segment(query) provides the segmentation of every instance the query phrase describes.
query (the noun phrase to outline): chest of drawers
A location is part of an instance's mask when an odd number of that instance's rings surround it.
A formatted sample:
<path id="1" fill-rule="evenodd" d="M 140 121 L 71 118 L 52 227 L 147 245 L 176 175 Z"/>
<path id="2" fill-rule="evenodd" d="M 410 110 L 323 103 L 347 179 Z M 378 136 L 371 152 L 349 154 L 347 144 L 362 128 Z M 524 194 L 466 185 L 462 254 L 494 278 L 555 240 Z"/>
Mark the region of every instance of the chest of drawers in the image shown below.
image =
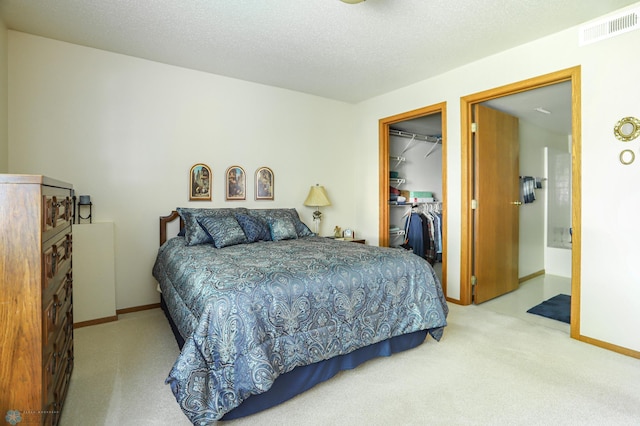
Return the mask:
<path id="1" fill-rule="evenodd" d="M 73 368 L 73 278 L 72 262 L 73 244 L 72 228 L 73 192 L 72 185 L 39 175 L 16 175 L 0 174 L 0 384 L 0 414 L 19 418 L 21 423 L 52 425 L 58 424 Z"/>

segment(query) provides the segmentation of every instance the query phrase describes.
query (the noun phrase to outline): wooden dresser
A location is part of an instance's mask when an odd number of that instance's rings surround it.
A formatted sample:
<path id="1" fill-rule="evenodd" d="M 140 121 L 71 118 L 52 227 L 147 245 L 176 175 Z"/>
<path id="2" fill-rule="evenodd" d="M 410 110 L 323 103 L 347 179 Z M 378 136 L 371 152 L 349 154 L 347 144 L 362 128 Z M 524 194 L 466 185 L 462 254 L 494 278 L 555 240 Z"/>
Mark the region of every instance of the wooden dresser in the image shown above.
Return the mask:
<path id="1" fill-rule="evenodd" d="M 73 185 L 38 175 L 18 175 L 0 174 L 0 415 L 8 420 L 11 415 L 20 424 L 37 424 L 54 425 L 58 424 L 73 368 L 72 251 Z"/>

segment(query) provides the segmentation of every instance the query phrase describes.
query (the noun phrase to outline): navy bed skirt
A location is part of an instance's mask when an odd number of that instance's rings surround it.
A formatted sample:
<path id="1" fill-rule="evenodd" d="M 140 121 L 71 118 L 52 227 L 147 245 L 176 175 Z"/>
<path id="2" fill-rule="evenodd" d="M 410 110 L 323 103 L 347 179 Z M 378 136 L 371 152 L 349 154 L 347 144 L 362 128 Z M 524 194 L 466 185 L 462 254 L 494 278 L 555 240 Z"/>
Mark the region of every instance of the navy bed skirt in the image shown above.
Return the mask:
<path id="1" fill-rule="evenodd" d="M 278 377 L 271 388 L 265 393 L 250 396 L 239 406 L 224 415 L 221 420 L 230 420 L 244 417 L 262 411 L 286 401 L 318 384 L 331 378 L 342 370 L 352 369 L 365 362 L 376 357 L 387 356 L 413 348 L 424 342 L 428 330 L 419 331 L 396 337 L 358 349 L 350 353 L 309 365 L 298 367 L 293 370 Z M 161 296 L 161 307 L 170 324 L 179 347 L 182 348 L 184 341 L 168 312 L 164 299 Z"/>

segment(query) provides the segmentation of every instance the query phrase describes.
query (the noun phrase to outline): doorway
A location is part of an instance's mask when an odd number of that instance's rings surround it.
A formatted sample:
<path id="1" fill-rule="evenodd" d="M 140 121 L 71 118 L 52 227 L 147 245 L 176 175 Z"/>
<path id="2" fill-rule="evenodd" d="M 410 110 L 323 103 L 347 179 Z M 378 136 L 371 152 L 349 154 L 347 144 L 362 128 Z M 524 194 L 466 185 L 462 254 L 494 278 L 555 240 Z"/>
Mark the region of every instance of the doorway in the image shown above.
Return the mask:
<path id="1" fill-rule="evenodd" d="M 473 291 L 472 283 L 474 252 L 472 203 L 474 183 L 472 117 L 476 105 L 495 99 L 567 81 L 571 83 L 571 96 L 572 160 L 571 221 L 573 242 L 571 261 L 571 317 L 570 334 L 572 338 L 579 338 L 580 276 L 581 253 L 580 249 L 581 233 L 580 215 L 581 195 L 580 176 L 581 170 L 580 155 L 581 149 L 580 66 L 564 70 L 463 97 L 461 101 L 461 140 L 462 162 L 461 166 L 462 178 L 461 247 L 461 274 L 460 303 L 466 305 L 471 304 Z M 478 250 L 482 250 L 481 241 Z"/>
<path id="2" fill-rule="evenodd" d="M 442 255 L 441 260 L 434 268 L 440 279 L 445 296 L 447 294 L 446 281 L 447 271 L 446 262 L 447 230 L 446 211 L 447 205 L 446 186 L 446 102 L 429 106 L 388 117 L 379 120 L 379 211 L 379 245 L 383 247 L 391 246 L 390 224 L 391 208 L 390 199 L 391 173 L 390 158 L 392 150 L 390 144 L 391 139 L 390 134 L 393 129 L 401 128 L 416 134 L 425 133 L 421 136 L 428 136 L 435 127 L 439 130 L 439 142 L 431 146 L 425 156 L 429 155 L 437 148 L 441 149 L 441 194 L 432 194 L 438 198 L 441 217 L 442 217 L 441 232 Z M 407 141 L 406 147 L 410 148 L 413 139 Z M 421 132 L 421 128 L 427 129 Z"/>

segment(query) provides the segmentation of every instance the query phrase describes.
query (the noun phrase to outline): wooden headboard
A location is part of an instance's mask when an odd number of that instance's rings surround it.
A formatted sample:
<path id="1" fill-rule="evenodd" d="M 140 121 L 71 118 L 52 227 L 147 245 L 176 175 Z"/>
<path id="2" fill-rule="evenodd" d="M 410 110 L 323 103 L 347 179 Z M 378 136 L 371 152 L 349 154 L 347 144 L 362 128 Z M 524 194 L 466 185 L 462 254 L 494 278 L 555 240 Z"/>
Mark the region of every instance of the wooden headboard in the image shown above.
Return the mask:
<path id="1" fill-rule="evenodd" d="M 160 246 L 166 242 L 169 225 L 173 223 L 176 219 L 180 218 L 180 226 L 176 234 L 180 229 L 184 228 L 184 221 L 179 215 L 177 211 L 173 211 L 167 216 L 160 216 Z"/>

